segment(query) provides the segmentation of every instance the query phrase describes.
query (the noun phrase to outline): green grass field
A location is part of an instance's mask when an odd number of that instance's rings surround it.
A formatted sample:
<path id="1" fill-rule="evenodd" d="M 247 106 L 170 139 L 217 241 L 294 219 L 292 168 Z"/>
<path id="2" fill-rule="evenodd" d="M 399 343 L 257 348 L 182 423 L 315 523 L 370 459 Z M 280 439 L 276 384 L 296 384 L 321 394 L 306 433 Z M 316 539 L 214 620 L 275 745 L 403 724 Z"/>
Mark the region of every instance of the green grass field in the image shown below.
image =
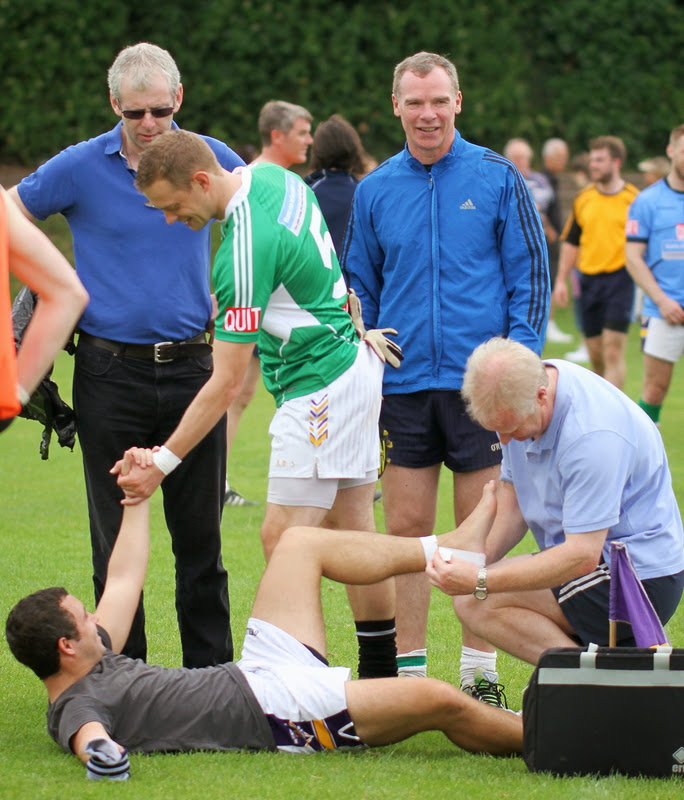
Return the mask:
<path id="1" fill-rule="evenodd" d="M 426 733 L 399 745 L 358 754 L 329 754 L 307 757 L 272 754 L 199 754 L 132 756 L 132 780 L 125 784 L 89 784 L 80 762 L 60 751 L 45 732 L 46 695 L 40 681 L 13 659 L 3 638 L 0 644 L 0 739 L 1 797 L 25 800 L 104 797 L 162 799 L 234 796 L 240 800 L 320 798 L 461 798 L 529 800 L 536 798 L 621 798 L 672 798 L 683 791 L 669 780 L 558 778 L 529 774 L 522 760 L 468 755 L 456 749 L 440 734 Z M 38 454 L 41 427 L 36 423 L 18 419 L 0 439 L 0 529 L 2 533 L 2 558 L 0 562 L 0 619 L 4 620 L 11 606 L 23 595 L 47 585 L 63 585 L 90 605 L 92 597 L 88 523 L 80 456 L 52 444 L 50 459 L 43 463 Z M 229 571 L 233 633 L 238 646 L 263 564 L 258 533 L 265 498 L 268 444 L 267 425 L 274 408 L 262 386 L 244 418 L 231 461 L 231 484 L 262 506 L 226 509 L 223 522 L 224 561 Z M 150 661 L 173 667 L 180 664 L 180 650 L 173 606 L 173 563 L 158 496 L 153 499 L 151 564 L 146 589 Z M 460 635 L 448 598 L 434 591 L 429 628 L 429 672 L 434 677 L 457 682 Z M 343 587 L 326 582 L 323 591 L 329 634 L 329 656 L 332 664 L 355 664 L 356 643 Z M 670 457 L 675 489 L 680 500 L 684 491 L 683 372 L 677 373 L 662 418 L 662 431 Z M 531 671 L 529 667 L 502 654 L 498 665 L 512 708 L 519 708 L 521 694 Z M 638 397 L 641 369 L 636 327 L 630 338 L 627 394 Z M 440 495 L 437 531 L 451 528 L 449 479 L 445 473 Z M 65 398 L 70 396 L 71 359 L 64 354 L 59 360 L 54 374 Z M 668 627 L 674 645 L 684 647 L 684 620 L 680 610 Z M 562 328 L 572 330 L 569 312 L 561 312 L 557 318 Z M 549 346 L 545 355 L 559 356 L 571 347 Z M 376 504 L 378 530 L 383 530 L 382 509 Z"/>

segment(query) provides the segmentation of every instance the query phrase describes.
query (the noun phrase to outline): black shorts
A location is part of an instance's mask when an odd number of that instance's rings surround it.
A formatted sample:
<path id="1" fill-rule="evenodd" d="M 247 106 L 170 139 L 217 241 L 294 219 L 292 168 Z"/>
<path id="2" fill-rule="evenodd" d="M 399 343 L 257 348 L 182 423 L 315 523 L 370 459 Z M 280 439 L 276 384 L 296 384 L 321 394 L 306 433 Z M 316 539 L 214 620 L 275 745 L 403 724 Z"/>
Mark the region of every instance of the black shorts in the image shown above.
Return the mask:
<path id="1" fill-rule="evenodd" d="M 583 645 L 594 643 L 601 646 L 607 645 L 609 640 L 609 610 L 610 576 L 608 566 L 602 562 L 595 571 L 565 584 L 552 590 L 564 615 L 573 629 L 577 641 Z M 663 625 L 671 618 L 678 606 L 684 587 L 684 571 L 674 575 L 642 580 L 642 584 L 655 610 Z M 617 628 L 617 646 L 636 646 L 630 625 L 618 621 Z"/>
<path id="2" fill-rule="evenodd" d="M 584 336 L 590 338 L 598 336 L 606 329 L 621 333 L 627 333 L 631 318 L 634 299 L 634 284 L 626 268 L 623 267 L 614 272 L 592 275 L 580 274 L 580 301 Z"/>
<path id="3" fill-rule="evenodd" d="M 391 449 L 387 450 L 388 462 L 398 466 L 412 468 L 423 468 L 442 463 L 455 473 L 469 472 L 497 465 L 501 462 L 501 447 L 496 433 L 487 431 L 469 417 L 459 390 L 426 390 L 415 393 L 384 395 L 380 418 L 381 434 L 387 430 L 386 438 L 391 444 Z"/>

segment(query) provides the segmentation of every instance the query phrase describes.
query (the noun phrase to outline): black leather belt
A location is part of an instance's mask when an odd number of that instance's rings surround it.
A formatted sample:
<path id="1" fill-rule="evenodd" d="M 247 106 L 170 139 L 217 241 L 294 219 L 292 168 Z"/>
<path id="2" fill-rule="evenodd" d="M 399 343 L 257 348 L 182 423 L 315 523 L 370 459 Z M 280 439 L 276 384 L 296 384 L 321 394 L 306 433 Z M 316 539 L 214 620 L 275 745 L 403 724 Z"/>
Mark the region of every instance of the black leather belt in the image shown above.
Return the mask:
<path id="1" fill-rule="evenodd" d="M 78 341 L 83 341 L 93 346 L 124 357 L 152 360 L 156 363 L 167 363 L 179 359 L 209 355 L 212 351 L 212 346 L 207 342 L 205 333 L 201 333 L 189 340 L 178 342 L 165 341 L 152 344 L 146 344 L 124 343 L 95 336 L 81 330 Z"/>

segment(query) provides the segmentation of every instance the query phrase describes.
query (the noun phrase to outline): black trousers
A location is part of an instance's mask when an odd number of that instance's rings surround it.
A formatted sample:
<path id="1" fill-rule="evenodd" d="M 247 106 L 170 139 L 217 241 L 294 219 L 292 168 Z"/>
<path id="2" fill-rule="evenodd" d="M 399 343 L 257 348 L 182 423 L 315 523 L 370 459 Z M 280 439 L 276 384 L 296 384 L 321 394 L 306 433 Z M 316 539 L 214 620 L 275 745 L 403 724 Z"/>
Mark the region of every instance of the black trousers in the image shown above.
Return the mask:
<path id="1" fill-rule="evenodd" d="M 123 494 L 109 470 L 128 447 L 161 445 L 175 429 L 188 405 L 212 373 L 212 356 L 181 359 L 165 364 L 118 355 L 80 341 L 75 356 L 73 396 L 83 457 L 89 514 L 96 603 L 102 594 L 108 560 L 120 527 L 123 509 L 120 503 Z M 165 519 L 170 533 L 176 568 L 176 607 L 185 667 L 200 667 L 233 660 L 226 571 L 222 565 L 220 528 L 226 464 L 225 417 L 162 483 Z M 124 652 L 133 658 L 146 658 L 145 618 L 142 597 Z"/>

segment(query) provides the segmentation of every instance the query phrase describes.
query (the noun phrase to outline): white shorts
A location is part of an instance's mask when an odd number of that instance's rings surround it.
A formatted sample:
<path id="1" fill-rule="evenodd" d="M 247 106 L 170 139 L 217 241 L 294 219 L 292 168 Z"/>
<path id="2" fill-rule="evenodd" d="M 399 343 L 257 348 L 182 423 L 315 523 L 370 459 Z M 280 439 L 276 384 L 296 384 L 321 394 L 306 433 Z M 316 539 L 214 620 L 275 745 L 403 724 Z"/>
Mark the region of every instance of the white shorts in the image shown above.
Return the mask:
<path id="1" fill-rule="evenodd" d="M 349 668 L 327 666 L 300 642 L 280 628 L 262 620 L 249 618 L 241 658 L 237 665 L 245 676 L 260 706 L 269 719 L 278 749 L 294 752 L 315 752 L 319 750 L 363 746 L 356 734 L 346 707 L 345 684 L 352 677 Z"/>
<path id="2" fill-rule="evenodd" d="M 643 347 L 643 352 L 653 357 L 676 364 L 684 352 L 684 325 L 671 325 L 661 318 L 657 317 L 650 317 L 647 322 Z"/>
<path id="3" fill-rule="evenodd" d="M 351 485 L 361 485 L 376 480 L 379 463 L 379 433 L 378 424 L 382 392 L 383 363 L 367 345 L 360 344 L 354 364 L 328 386 L 314 393 L 286 401 L 276 412 L 269 428 L 272 439 L 269 472 L 269 479 L 291 479 L 352 480 Z"/>

